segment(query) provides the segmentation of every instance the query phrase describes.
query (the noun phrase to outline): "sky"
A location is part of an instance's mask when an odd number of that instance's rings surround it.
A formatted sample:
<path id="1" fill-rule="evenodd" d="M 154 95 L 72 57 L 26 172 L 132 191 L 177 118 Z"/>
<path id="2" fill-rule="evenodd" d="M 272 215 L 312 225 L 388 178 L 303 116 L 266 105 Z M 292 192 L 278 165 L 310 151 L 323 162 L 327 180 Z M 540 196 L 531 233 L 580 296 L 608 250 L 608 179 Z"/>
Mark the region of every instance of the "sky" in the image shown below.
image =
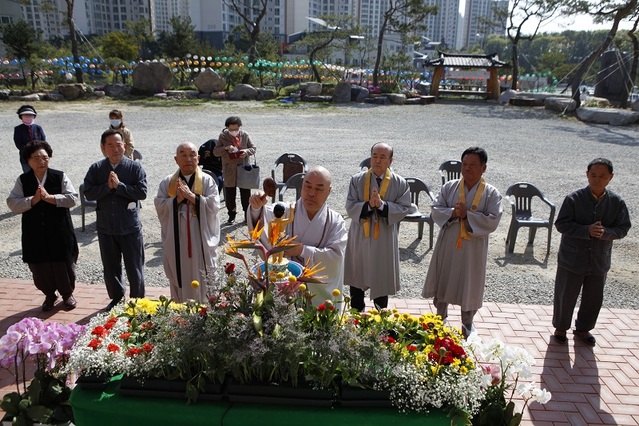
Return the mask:
<path id="1" fill-rule="evenodd" d="M 541 28 L 539 32 L 561 32 L 565 30 L 583 31 L 592 30 L 610 30 L 611 23 L 604 25 L 598 24 L 594 24 L 589 16 L 579 15 L 575 15 L 570 17 L 561 17 L 546 25 Z M 633 25 L 629 22 L 622 22 L 620 26 L 620 30 L 625 29 L 630 29 Z"/>

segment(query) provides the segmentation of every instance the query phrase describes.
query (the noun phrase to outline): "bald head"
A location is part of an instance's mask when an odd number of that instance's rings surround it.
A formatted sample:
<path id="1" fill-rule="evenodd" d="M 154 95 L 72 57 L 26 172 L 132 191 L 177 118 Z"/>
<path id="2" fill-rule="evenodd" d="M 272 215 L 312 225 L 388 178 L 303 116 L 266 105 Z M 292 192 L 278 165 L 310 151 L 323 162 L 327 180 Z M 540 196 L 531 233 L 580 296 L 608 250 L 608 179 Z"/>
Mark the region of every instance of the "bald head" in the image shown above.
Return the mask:
<path id="1" fill-rule="evenodd" d="M 179 167 L 182 174 L 187 175 L 193 174 L 198 166 L 199 158 L 198 152 L 196 147 L 193 143 L 189 142 L 183 142 L 178 145 L 176 152 L 176 156 L 174 157 L 176 162 Z"/>
<path id="2" fill-rule="evenodd" d="M 332 178 L 330 172 L 325 168 L 321 166 L 311 166 L 305 175 L 301 195 L 301 199 L 310 219 L 312 219 L 315 215 L 324 205 L 332 189 Z"/>

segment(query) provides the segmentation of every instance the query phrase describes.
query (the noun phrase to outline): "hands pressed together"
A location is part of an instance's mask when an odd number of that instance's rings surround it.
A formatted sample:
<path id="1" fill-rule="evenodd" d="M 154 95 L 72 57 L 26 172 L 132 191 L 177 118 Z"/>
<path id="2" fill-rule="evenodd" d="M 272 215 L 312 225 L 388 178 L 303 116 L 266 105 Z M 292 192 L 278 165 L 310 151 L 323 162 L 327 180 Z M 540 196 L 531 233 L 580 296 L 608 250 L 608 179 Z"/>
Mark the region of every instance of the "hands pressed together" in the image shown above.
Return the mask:
<path id="1" fill-rule="evenodd" d="M 182 203 L 185 199 L 194 204 L 195 202 L 195 195 L 188 186 L 182 179 L 177 179 L 177 199 L 178 203 Z"/>
<path id="2" fill-rule="evenodd" d="M 605 228 L 602 226 L 600 221 L 598 221 L 589 226 L 589 234 L 591 238 L 601 238 L 605 233 Z"/>

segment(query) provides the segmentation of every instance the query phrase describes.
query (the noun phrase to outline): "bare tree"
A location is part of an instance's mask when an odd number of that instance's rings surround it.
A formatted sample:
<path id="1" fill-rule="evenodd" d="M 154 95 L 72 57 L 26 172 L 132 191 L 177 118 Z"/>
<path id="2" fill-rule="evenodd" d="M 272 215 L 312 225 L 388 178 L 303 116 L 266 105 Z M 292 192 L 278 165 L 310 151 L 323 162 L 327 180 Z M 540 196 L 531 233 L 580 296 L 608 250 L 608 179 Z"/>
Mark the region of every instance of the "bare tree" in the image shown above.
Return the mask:
<path id="1" fill-rule="evenodd" d="M 519 69 L 519 45 L 520 41 L 525 40 L 532 41 L 536 36 L 541 26 L 554 18 L 559 9 L 562 4 L 561 0 L 514 0 L 508 14 L 506 32 L 511 44 L 512 74 L 512 89 L 516 91 L 518 87 Z"/>
<path id="2" fill-rule="evenodd" d="M 633 86 L 636 79 L 639 66 L 639 41 L 636 35 L 636 31 L 639 25 L 639 13 L 636 12 L 634 16 L 634 23 L 632 28 L 628 31 L 628 35 L 631 41 L 633 48 L 633 52 L 631 68 L 629 78 Z M 622 104 L 621 106 L 625 108 L 627 106 L 625 100 L 622 100 Z"/>
<path id="3" fill-rule="evenodd" d="M 606 37 L 599 47 L 591 52 L 591 54 L 582 61 L 572 77 L 570 84 L 572 93 L 572 97 L 576 102 L 578 108 L 581 104 L 579 87 L 584 76 L 595 61 L 611 44 L 617 33 L 621 21 L 629 17 L 634 15 L 637 11 L 638 0 L 567 0 L 564 13 L 569 13 L 586 14 L 591 15 L 596 22 L 612 21 L 612 25 Z"/>
<path id="4" fill-rule="evenodd" d="M 387 32 L 393 32 L 399 34 L 402 41 L 406 41 L 406 35 L 426 31 L 425 19 L 428 15 L 437 13 L 438 7 L 436 6 L 427 5 L 424 0 L 387 0 L 387 6 L 382 18 L 382 22 L 380 26 L 377 43 L 377 52 L 373 74 L 373 86 L 379 86 L 379 74 L 383 53 L 384 38 Z"/>
<path id="5" fill-rule="evenodd" d="M 260 25 L 266 14 L 269 0 L 250 0 L 246 1 L 236 0 L 223 0 L 224 4 L 231 8 L 243 21 L 242 29 L 249 43 L 248 62 L 253 63 L 258 57 L 257 47 L 260 37 L 261 30 Z M 242 84 L 247 84 L 251 76 L 249 71 L 242 78 Z"/>

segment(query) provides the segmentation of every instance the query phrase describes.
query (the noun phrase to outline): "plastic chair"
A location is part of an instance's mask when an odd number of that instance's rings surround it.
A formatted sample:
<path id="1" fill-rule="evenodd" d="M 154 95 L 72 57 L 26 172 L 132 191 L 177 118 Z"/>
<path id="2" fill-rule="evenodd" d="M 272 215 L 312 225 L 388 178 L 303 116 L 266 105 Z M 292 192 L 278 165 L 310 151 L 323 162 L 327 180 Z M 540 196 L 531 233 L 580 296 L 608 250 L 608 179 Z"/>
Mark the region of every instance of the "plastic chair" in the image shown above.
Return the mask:
<path id="1" fill-rule="evenodd" d="M 359 167 L 361 171 L 364 171 L 370 169 L 371 161 L 370 157 L 368 157 L 360 162 Z"/>
<path id="2" fill-rule="evenodd" d="M 284 201 L 284 195 L 287 190 L 295 188 L 295 200 L 299 199 L 301 195 L 301 192 L 304 180 L 305 173 L 297 173 L 289 178 L 281 190 L 279 194 L 279 201 Z"/>
<path id="3" fill-rule="evenodd" d="M 308 168 L 307 161 L 297 154 L 291 153 L 285 153 L 276 160 L 271 171 L 271 177 L 276 183 L 276 195 L 282 190 L 289 178 L 296 174 L 307 172 Z M 280 165 L 282 166 L 282 180 L 276 178 L 276 174 L 277 170 Z M 275 201 L 275 195 L 272 200 Z"/>
<path id="4" fill-rule="evenodd" d="M 444 162 L 439 166 L 439 171 L 441 176 L 442 182 L 442 186 L 448 181 L 461 178 L 461 161 L 457 160 L 449 160 Z"/>
<path id="5" fill-rule="evenodd" d="M 422 239 L 423 235 L 424 223 L 429 224 L 429 249 L 432 249 L 433 245 L 434 222 L 430 214 L 422 214 L 421 211 L 413 214 L 405 216 L 402 220 L 404 222 L 418 223 L 418 239 Z M 431 203 L 434 201 L 434 197 L 426 183 L 419 179 L 410 177 L 405 179 L 408 183 L 410 187 L 411 199 L 411 203 L 419 207 L 419 198 L 421 193 L 425 192 Z"/>
<path id="6" fill-rule="evenodd" d="M 203 168 L 202 167 L 202 172 L 207 174 L 211 176 L 215 181 L 218 187 L 218 190 L 221 202 L 224 201 L 224 196 L 223 179 L 219 176 L 213 171 Z"/>
<path id="7" fill-rule="evenodd" d="M 513 253 L 517 234 L 520 227 L 529 227 L 529 237 L 528 246 L 533 244 L 537 228 L 548 228 L 547 247 L 547 255 L 550 253 L 552 229 L 556 208 L 554 204 L 544 196 L 542 192 L 532 184 L 524 182 L 518 182 L 509 187 L 506 192 L 506 197 L 513 197 L 509 199 L 512 211 L 512 217 L 506 241 L 506 249 L 508 253 Z M 534 218 L 532 208 L 532 201 L 535 196 L 541 199 L 550 209 L 550 214 L 548 219 Z"/>
<path id="8" fill-rule="evenodd" d="M 97 202 L 93 201 L 87 200 L 84 194 L 84 183 L 79 186 L 79 194 L 81 211 L 82 229 L 83 233 L 85 230 L 85 214 L 87 208 L 97 208 Z"/>
<path id="9" fill-rule="evenodd" d="M 140 163 L 143 159 L 143 157 L 140 151 L 136 149 L 134 149 L 132 154 L 133 156 L 133 160 L 136 161 L 140 161 Z"/>

